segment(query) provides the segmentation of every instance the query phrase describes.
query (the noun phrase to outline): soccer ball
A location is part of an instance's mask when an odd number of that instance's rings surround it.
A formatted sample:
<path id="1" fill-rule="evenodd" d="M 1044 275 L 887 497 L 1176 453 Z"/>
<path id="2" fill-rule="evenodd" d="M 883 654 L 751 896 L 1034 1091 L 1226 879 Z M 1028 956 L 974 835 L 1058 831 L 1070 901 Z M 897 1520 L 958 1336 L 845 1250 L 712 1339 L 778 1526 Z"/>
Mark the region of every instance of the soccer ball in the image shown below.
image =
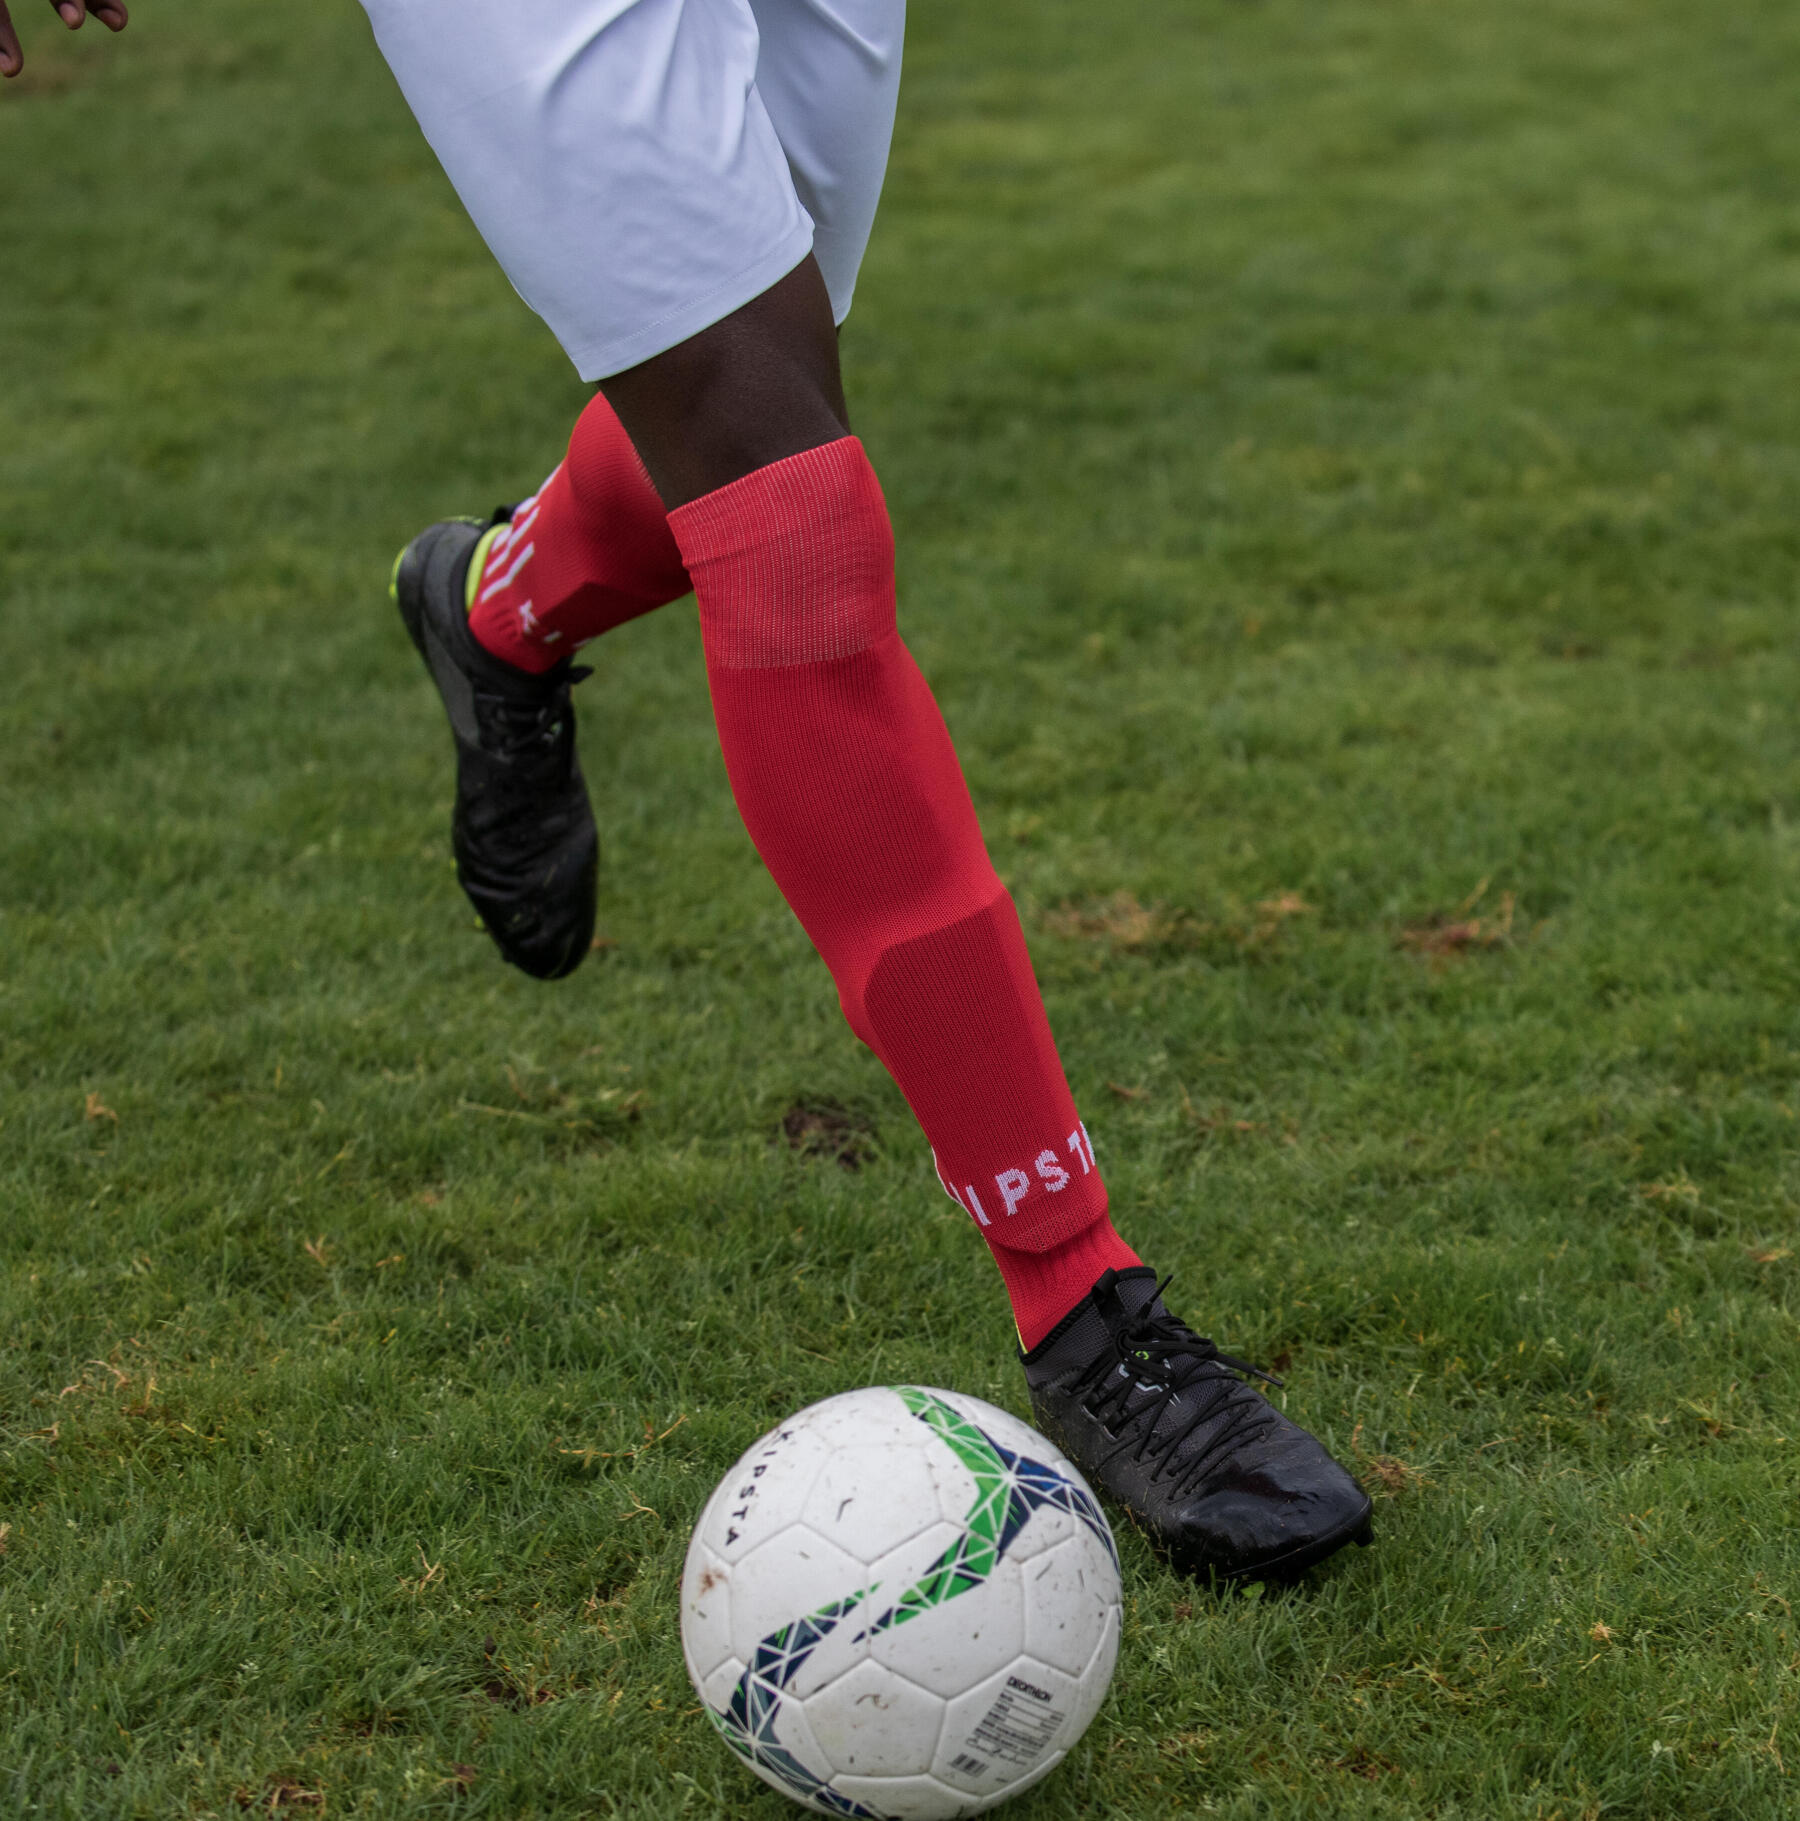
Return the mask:
<path id="1" fill-rule="evenodd" d="M 692 1534 L 682 1586 L 681 1633 L 688 1671 L 717 1731 L 760 1777 L 818 1813 L 883 1821 L 944 1821 L 985 1811 L 1047 1776 L 1084 1732 L 1105 1696 L 1117 1657 L 1122 1599 L 1116 1550 L 1106 1521 L 1082 1476 L 1042 1436 L 991 1404 L 950 1392 L 905 1386 L 852 1391 L 807 1407 L 756 1443 L 717 1487 Z"/>

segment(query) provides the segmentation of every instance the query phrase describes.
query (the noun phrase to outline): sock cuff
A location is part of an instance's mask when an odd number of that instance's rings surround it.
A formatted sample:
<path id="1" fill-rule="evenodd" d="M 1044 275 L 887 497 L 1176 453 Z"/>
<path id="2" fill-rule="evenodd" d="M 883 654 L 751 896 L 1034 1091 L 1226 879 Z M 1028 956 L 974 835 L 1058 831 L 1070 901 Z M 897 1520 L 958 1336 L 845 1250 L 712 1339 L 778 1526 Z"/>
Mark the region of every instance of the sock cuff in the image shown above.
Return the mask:
<path id="1" fill-rule="evenodd" d="M 779 668 L 853 657 L 895 630 L 894 547 L 891 526 L 878 480 L 858 438 L 847 436 L 760 469 L 669 513 L 668 522 L 699 596 L 702 631 L 709 665 L 736 670 Z"/>
<path id="2" fill-rule="evenodd" d="M 992 1243 L 991 1248 L 1012 1302 L 1022 1348 L 1028 1352 L 1040 1344 L 1082 1299 L 1106 1270 L 1126 1270 L 1141 1263 L 1136 1253 L 1118 1234 L 1104 1212 L 1050 1252 L 1030 1252 Z"/>

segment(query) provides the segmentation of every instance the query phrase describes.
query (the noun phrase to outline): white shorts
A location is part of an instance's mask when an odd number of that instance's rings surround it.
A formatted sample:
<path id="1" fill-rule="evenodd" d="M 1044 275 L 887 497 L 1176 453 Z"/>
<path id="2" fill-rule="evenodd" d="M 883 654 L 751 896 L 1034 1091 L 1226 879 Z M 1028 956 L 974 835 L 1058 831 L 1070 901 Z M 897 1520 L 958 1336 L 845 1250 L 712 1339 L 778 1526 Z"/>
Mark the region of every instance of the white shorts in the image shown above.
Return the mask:
<path id="1" fill-rule="evenodd" d="M 899 82 L 905 0 L 363 0 L 382 52 L 469 214 L 525 301 L 545 319 L 585 379 L 596 380 L 641 363 L 730 314 L 816 253 L 839 322 L 847 313 L 885 172 Z"/>

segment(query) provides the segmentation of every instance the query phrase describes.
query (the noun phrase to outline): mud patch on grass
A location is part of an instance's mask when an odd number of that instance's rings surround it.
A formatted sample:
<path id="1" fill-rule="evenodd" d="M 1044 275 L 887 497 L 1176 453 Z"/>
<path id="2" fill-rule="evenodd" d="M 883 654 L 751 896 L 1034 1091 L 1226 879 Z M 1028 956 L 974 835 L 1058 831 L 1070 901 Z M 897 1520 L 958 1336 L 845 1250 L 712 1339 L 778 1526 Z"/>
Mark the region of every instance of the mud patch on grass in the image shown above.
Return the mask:
<path id="1" fill-rule="evenodd" d="M 1439 964 L 1474 953 L 1512 946 L 1515 909 L 1514 893 L 1501 893 L 1493 911 L 1484 917 L 1471 914 L 1484 896 L 1488 885 L 1485 880 L 1453 912 L 1438 912 L 1402 928 L 1395 945 L 1408 952 L 1424 956 Z"/>
<path id="2" fill-rule="evenodd" d="M 1314 908 L 1296 892 L 1284 891 L 1216 920 L 1202 919 L 1186 908 L 1155 901 L 1146 903 L 1124 890 L 1103 899 L 1059 905 L 1043 912 L 1042 924 L 1051 935 L 1103 945 L 1114 953 L 1151 957 L 1189 953 L 1212 954 L 1222 960 L 1254 955 L 1269 948 L 1290 920 L 1313 914 Z"/>
<path id="3" fill-rule="evenodd" d="M 804 1155 L 830 1158 L 845 1170 L 858 1171 L 873 1153 L 873 1133 L 868 1121 L 833 1099 L 798 1100 L 782 1115 L 781 1134 L 789 1148 Z"/>

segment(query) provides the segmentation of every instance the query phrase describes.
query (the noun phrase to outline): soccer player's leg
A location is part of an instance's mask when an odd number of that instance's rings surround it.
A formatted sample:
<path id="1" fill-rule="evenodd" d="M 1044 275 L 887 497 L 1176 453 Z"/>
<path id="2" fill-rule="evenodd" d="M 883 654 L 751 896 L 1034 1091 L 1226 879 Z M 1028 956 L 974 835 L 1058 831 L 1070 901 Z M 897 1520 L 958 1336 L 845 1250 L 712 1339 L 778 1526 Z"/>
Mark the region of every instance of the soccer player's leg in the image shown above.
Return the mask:
<path id="1" fill-rule="evenodd" d="M 892 535 L 878 482 L 845 416 L 827 287 L 810 259 L 780 284 L 701 334 L 605 384 L 653 477 L 696 592 L 715 713 L 732 789 L 759 853 L 832 972 L 848 1022 L 888 1068 L 926 1131 L 942 1184 L 988 1241 L 1014 1306 L 1039 1423 L 1152 1530 L 1182 1566 L 1241 1578 L 1295 1572 L 1367 1531 L 1370 1501 L 1345 1471 L 1247 1382 L 1255 1370 L 1224 1355 L 1165 1310 L 1153 1275 L 1111 1227 L 1103 1181 L 1060 1063 L 1013 904 L 991 865 L 945 722 L 896 628 Z"/>
<path id="2" fill-rule="evenodd" d="M 668 0 L 567 0 L 553 8 L 500 0 L 451 0 L 427 10 L 396 0 L 365 0 L 381 46 L 473 217 L 522 294 L 541 312 L 587 378 L 630 366 L 721 318 L 792 270 L 810 245 L 822 269 L 837 323 L 846 316 L 881 190 L 899 84 L 904 0 L 741 0 L 699 10 Z M 460 879 L 507 959 L 539 976 L 566 974 L 585 954 L 593 921 L 597 838 L 575 754 L 571 654 L 617 625 L 689 591 L 661 504 L 619 422 L 601 397 L 582 415 L 563 463 L 536 495 L 484 528 L 450 520 L 423 531 L 397 565 L 395 596 L 446 702 L 459 756 L 454 838 Z"/>
<path id="3" fill-rule="evenodd" d="M 585 379 L 634 365 L 711 324 L 791 271 L 812 246 L 814 226 L 796 195 L 783 148 L 755 89 L 759 31 L 747 0 L 696 7 L 672 0 L 364 0 L 380 46 L 458 193 L 519 293 L 547 322 Z M 689 589 L 662 508 L 608 405 L 598 401 L 583 415 L 562 465 L 535 497 L 490 526 L 446 520 L 415 537 L 395 569 L 395 597 L 441 693 L 456 743 L 458 778 L 453 830 L 460 879 L 506 959 L 538 976 L 565 975 L 586 955 L 593 920 L 598 842 L 575 750 L 572 652 L 605 631 Z"/>

